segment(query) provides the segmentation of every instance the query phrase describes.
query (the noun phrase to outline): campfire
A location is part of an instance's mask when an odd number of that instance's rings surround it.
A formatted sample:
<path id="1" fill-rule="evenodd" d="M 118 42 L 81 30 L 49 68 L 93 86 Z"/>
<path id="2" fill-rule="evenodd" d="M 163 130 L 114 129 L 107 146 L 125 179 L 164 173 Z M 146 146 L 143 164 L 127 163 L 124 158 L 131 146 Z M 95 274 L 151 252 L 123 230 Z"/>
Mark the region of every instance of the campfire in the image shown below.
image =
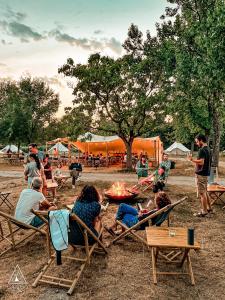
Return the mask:
<path id="1" fill-rule="evenodd" d="M 119 201 L 130 200 L 134 198 L 138 195 L 138 191 L 131 188 L 132 189 L 127 188 L 125 185 L 125 183 L 119 182 L 115 182 L 111 187 L 110 189 L 105 192 L 105 196 L 109 199 Z"/>

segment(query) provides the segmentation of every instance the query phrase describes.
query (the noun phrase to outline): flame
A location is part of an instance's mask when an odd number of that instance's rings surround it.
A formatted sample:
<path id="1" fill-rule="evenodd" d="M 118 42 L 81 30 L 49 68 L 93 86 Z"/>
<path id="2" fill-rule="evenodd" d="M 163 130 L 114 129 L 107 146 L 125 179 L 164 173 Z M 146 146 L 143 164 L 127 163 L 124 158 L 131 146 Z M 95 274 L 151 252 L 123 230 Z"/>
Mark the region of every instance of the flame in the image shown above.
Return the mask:
<path id="1" fill-rule="evenodd" d="M 119 182 L 115 182 L 112 186 L 108 191 L 108 193 L 109 193 L 116 196 L 128 196 L 131 194 L 126 190 L 125 185 L 125 183 Z"/>

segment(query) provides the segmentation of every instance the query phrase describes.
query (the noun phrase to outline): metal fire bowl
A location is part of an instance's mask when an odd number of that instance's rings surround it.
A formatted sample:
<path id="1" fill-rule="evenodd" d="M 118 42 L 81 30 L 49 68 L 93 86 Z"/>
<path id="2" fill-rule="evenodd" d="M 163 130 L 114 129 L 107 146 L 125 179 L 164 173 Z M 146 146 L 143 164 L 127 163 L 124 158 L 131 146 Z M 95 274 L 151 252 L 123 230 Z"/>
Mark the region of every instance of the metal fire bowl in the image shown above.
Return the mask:
<path id="1" fill-rule="evenodd" d="M 105 192 L 105 195 L 109 200 L 121 202 L 122 201 L 127 201 L 132 200 L 138 196 L 138 193 L 133 193 L 129 195 L 114 195 L 110 193 Z"/>

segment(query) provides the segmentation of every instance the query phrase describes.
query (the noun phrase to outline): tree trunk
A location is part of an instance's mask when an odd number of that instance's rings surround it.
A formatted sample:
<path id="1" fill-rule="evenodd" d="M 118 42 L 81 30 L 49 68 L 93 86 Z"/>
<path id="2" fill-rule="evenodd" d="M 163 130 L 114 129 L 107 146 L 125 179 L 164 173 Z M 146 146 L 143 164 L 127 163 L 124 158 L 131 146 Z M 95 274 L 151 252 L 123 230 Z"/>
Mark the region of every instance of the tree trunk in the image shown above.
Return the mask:
<path id="1" fill-rule="evenodd" d="M 213 151 L 212 156 L 212 166 L 214 167 L 218 167 L 219 161 L 220 142 L 221 134 L 220 118 L 219 113 L 217 109 L 215 109 L 213 115 L 212 123 L 213 127 L 212 144 Z"/>
<path id="2" fill-rule="evenodd" d="M 18 148 L 18 154 L 17 154 L 19 158 L 20 150 L 20 145 L 21 143 L 19 141 L 17 146 Z"/>
<path id="3" fill-rule="evenodd" d="M 132 138 L 128 141 L 130 142 L 124 141 L 126 147 L 127 159 L 126 164 L 127 170 L 132 171 L 132 150 L 133 138 Z"/>

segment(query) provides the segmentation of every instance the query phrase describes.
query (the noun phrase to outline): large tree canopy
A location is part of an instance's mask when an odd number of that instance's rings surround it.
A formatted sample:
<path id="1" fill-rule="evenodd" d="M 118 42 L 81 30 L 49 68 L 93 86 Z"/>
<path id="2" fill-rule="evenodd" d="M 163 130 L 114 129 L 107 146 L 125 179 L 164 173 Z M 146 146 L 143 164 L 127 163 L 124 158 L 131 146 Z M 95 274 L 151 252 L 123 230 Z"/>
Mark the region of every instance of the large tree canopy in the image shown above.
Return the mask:
<path id="1" fill-rule="evenodd" d="M 66 76 L 75 77 L 77 81 L 73 91 L 74 99 L 74 108 L 77 114 L 83 113 L 83 123 L 86 118 L 91 118 L 91 127 L 97 130 L 101 130 L 113 134 L 117 134 L 124 142 L 127 150 L 128 162 L 128 168 L 131 168 L 131 162 L 132 144 L 135 137 L 140 136 L 147 132 L 151 127 L 149 125 L 157 120 L 157 114 L 163 113 L 162 104 L 160 100 L 161 68 L 160 62 L 158 58 L 159 45 L 156 38 L 151 38 L 150 34 L 147 35 L 147 39 L 143 41 L 142 34 L 136 26 L 132 25 L 129 30 L 128 37 L 123 46 L 126 52 L 122 57 L 115 59 L 106 56 L 102 56 L 97 53 L 90 56 L 87 64 L 83 65 L 74 63 L 73 59 L 69 58 L 66 63 L 58 71 Z M 106 126 L 109 122 L 110 126 Z"/>
<path id="2" fill-rule="evenodd" d="M 168 0 L 168 2 L 177 5 L 166 9 L 166 16 L 161 17 L 166 20 L 161 24 L 157 24 L 157 34 L 162 44 L 162 48 L 165 54 L 164 59 L 165 74 L 167 78 L 167 88 L 169 92 L 167 99 L 171 103 L 170 107 L 177 133 L 187 139 L 196 133 L 202 131 L 207 135 L 212 137 L 214 154 L 213 158 L 214 166 L 218 164 L 219 145 L 222 126 L 222 120 L 224 112 L 224 104 L 225 71 L 224 67 L 225 47 L 225 5 L 223 0 L 202 0 L 198 1 L 192 0 Z"/>
<path id="3" fill-rule="evenodd" d="M 0 140 L 8 142 L 17 142 L 18 144 L 21 142 L 28 143 L 35 141 L 43 140 L 43 135 L 44 129 L 51 121 L 58 109 L 59 105 L 59 99 L 57 93 L 56 95 L 52 89 L 51 90 L 45 82 L 37 78 L 33 79 L 30 77 L 25 77 L 16 82 L 9 81 L 7 82 L 1 82 L 0 87 Z"/>

